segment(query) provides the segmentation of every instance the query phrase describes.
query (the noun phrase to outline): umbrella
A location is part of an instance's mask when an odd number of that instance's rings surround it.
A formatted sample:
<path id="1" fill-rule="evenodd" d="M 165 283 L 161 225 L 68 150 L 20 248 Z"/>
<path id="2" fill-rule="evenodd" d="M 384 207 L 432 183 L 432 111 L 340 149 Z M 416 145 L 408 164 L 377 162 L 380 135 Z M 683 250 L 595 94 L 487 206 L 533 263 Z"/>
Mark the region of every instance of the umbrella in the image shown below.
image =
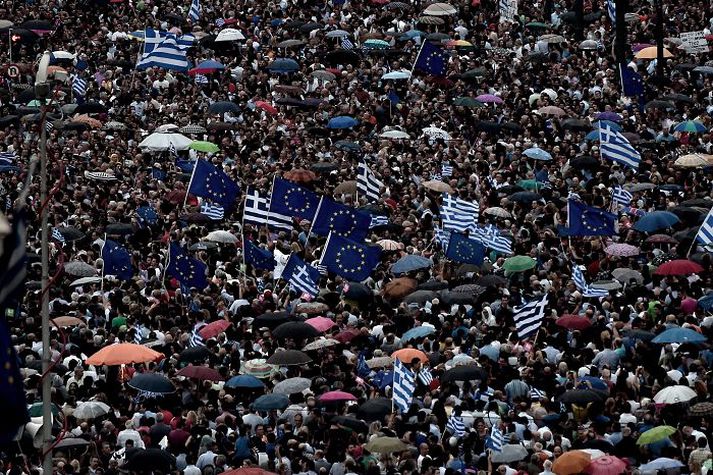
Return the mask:
<path id="1" fill-rule="evenodd" d="M 458 12 L 455 7 L 447 3 L 432 3 L 423 11 L 423 15 L 436 16 L 447 16 L 454 15 Z"/>
<path id="2" fill-rule="evenodd" d="M 283 311 L 277 312 L 270 312 L 260 315 L 253 320 L 252 325 L 259 328 L 260 327 L 275 328 L 282 324 L 290 321 L 295 319 L 295 316 L 287 312 Z"/>
<path id="3" fill-rule="evenodd" d="M 253 402 L 252 406 L 254 410 L 263 411 L 280 410 L 284 410 L 290 403 L 289 397 L 285 394 L 266 394 L 258 398 Z"/>
<path id="4" fill-rule="evenodd" d="M 695 404 L 689 408 L 688 413 L 690 416 L 703 417 L 713 415 L 713 402 L 709 402 L 700 402 Z"/>
<path id="5" fill-rule="evenodd" d="M 224 387 L 231 389 L 235 389 L 239 388 L 246 389 L 262 389 L 266 386 L 259 379 L 254 376 L 247 374 L 242 375 L 234 376 L 225 383 Z"/>
<path id="6" fill-rule="evenodd" d="M 305 320 L 305 323 L 312 326 L 317 330 L 322 333 L 327 331 L 337 324 L 329 318 L 318 316 Z"/>
<path id="7" fill-rule="evenodd" d="M 572 475 L 581 473 L 584 469 L 590 465 L 591 459 L 591 455 L 579 450 L 571 450 L 566 452 L 565 452 L 557 458 L 552 466 L 552 471 L 558 475 Z"/>
<path id="8" fill-rule="evenodd" d="M 353 50 L 336 49 L 331 51 L 324 56 L 324 61 L 331 65 L 352 65 L 357 66 L 363 60 L 359 53 Z"/>
<path id="9" fill-rule="evenodd" d="M 224 378 L 215 369 L 205 366 L 200 366 L 190 365 L 185 367 L 178 371 L 177 375 L 202 381 L 222 381 Z"/>
<path id="10" fill-rule="evenodd" d="M 225 70 L 225 66 L 221 63 L 217 61 L 213 60 L 205 60 L 200 63 L 194 68 L 190 69 L 188 72 L 189 75 L 195 75 L 199 74 L 204 75 L 211 74 L 215 72 Z"/>
<path id="11" fill-rule="evenodd" d="M 268 67 L 269 71 L 275 73 L 284 74 L 292 72 L 299 70 L 299 64 L 294 59 L 288 58 L 276 58 Z"/>
<path id="12" fill-rule="evenodd" d="M 706 133 L 707 129 L 704 124 L 698 121 L 694 120 L 687 120 L 677 124 L 674 128 L 674 131 L 678 132 L 697 133 Z"/>
<path id="13" fill-rule="evenodd" d="M 245 40 L 245 37 L 240 30 L 233 28 L 225 28 L 219 32 L 215 38 L 214 42 L 227 42 Z"/>
<path id="14" fill-rule="evenodd" d="M 711 161 L 706 157 L 710 157 L 710 155 L 707 155 L 696 153 L 679 156 L 675 161 L 674 165 L 684 168 L 701 168 L 706 167 L 711 165 Z"/>
<path id="15" fill-rule="evenodd" d="M 85 277 L 94 276 L 97 274 L 97 270 L 92 266 L 84 262 L 80 261 L 73 261 L 68 263 L 63 266 L 64 272 L 70 275 L 80 277 Z"/>
<path id="16" fill-rule="evenodd" d="M 189 145 L 189 149 L 192 149 L 200 152 L 209 153 L 217 153 L 220 149 L 218 145 L 214 143 L 206 141 L 194 141 Z"/>
<path id="17" fill-rule="evenodd" d="M 302 302 L 297 304 L 295 308 L 295 313 L 300 314 L 318 314 L 323 313 L 329 310 L 329 306 L 323 303 L 319 302 Z"/>
<path id="18" fill-rule="evenodd" d="M 676 259 L 664 263 L 659 266 L 654 273 L 657 275 L 688 275 L 703 272 L 703 267 L 696 263 L 687 259 Z"/>
<path id="19" fill-rule="evenodd" d="M 485 287 L 495 287 L 507 284 L 508 280 L 503 277 L 494 274 L 490 274 L 480 277 L 475 283 L 478 285 Z"/>
<path id="20" fill-rule="evenodd" d="M 52 450 L 68 449 L 80 447 L 80 448 L 84 448 L 89 445 L 89 441 L 83 438 L 79 437 L 70 436 L 66 436 L 61 439 L 54 441 L 52 445 Z"/>
<path id="21" fill-rule="evenodd" d="M 360 145 L 356 143 L 343 140 L 341 140 L 334 143 L 334 147 L 340 150 L 347 152 L 352 152 L 357 153 L 361 151 L 362 149 Z"/>
<path id="22" fill-rule="evenodd" d="M 393 264 L 390 271 L 395 274 L 401 274 L 410 272 L 421 269 L 428 269 L 434 264 L 430 259 L 417 255 L 406 255 Z"/>
<path id="23" fill-rule="evenodd" d="M 435 333 L 435 329 L 430 326 L 419 326 L 406 331 L 401 337 L 401 342 L 407 342 L 411 340 L 416 339 L 422 338 L 428 335 Z"/>
<path id="24" fill-rule="evenodd" d="M 579 44 L 579 48 L 583 50 L 596 50 L 598 49 L 598 45 L 597 41 L 593 40 L 584 40 Z"/>
<path id="25" fill-rule="evenodd" d="M 396 452 L 400 452 L 408 449 L 408 445 L 396 437 L 390 437 L 380 436 L 372 439 L 364 446 L 369 452 L 381 454 Z"/>
<path id="26" fill-rule="evenodd" d="M 289 39 L 281 42 L 276 45 L 279 48 L 287 48 L 299 46 L 304 45 L 304 41 L 295 39 Z"/>
<path id="27" fill-rule="evenodd" d="M 383 291 L 384 298 L 390 300 L 400 300 L 417 289 L 417 280 L 406 277 L 402 277 L 394 280 L 386 284 Z"/>
<path id="28" fill-rule="evenodd" d="M 327 402 L 353 401 L 356 401 L 357 399 L 355 396 L 347 392 L 341 391 L 330 391 L 323 394 L 319 397 L 319 401 L 324 403 Z"/>
<path id="29" fill-rule="evenodd" d="M 387 356 L 380 356 L 382 357 L 377 357 L 366 360 L 366 363 L 369 368 L 372 369 L 386 368 L 392 366 L 394 362 L 394 358 Z"/>
<path id="30" fill-rule="evenodd" d="M 130 223 L 113 223 L 106 226 L 105 232 L 110 235 L 125 235 L 134 233 L 134 226 Z"/>
<path id="31" fill-rule="evenodd" d="M 538 148 L 535 147 L 527 149 L 522 153 L 529 158 L 535 159 L 537 160 L 548 161 L 552 160 L 552 155 L 545 150 Z"/>
<path id="32" fill-rule="evenodd" d="M 654 243 L 673 244 L 677 244 L 679 240 L 677 240 L 671 236 L 664 234 L 655 234 L 646 238 L 645 243 Z"/>
<path id="33" fill-rule="evenodd" d="M 332 129 L 346 129 L 354 127 L 358 125 L 359 121 L 353 117 L 347 116 L 338 116 L 330 119 L 327 125 L 327 128 Z"/>
<path id="34" fill-rule="evenodd" d="M 667 471 L 672 469 L 681 468 L 686 466 L 678 460 L 673 459 L 665 457 L 660 457 L 647 463 L 640 466 L 639 469 L 642 473 L 659 473 L 659 471 Z"/>
<path id="35" fill-rule="evenodd" d="M 157 361 L 163 358 L 163 354 L 141 345 L 126 343 L 120 343 L 104 347 L 87 359 L 86 363 L 89 365 L 99 366 L 104 365 L 111 366 L 124 364 L 143 363 Z"/>
<path id="36" fill-rule="evenodd" d="M 378 39 L 367 39 L 362 45 L 363 48 L 368 49 L 385 49 L 390 48 L 391 45 L 386 41 Z"/>
<path id="37" fill-rule="evenodd" d="M 697 393 L 692 389 L 683 385 L 676 385 L 672 386 L 668 386 L 663 388 L 656 393 L 653 398 L 656 403 L 661 404 L 674 404 L 682 402 L 686 402 L 696 397 Z"/>
<path id="38" fill-rule="evenodd" d="M 680 222 L 680 219 L 673 213 L 666 211 L 653 211 L 645 215 L 638 220 L 633 227 L 637 231 L 650 233 L 660 229 L 668 228 Z"/>
<path id="39" fill-rule="evenodd" d="M 305 169 L 297 168 L 287 172 L 283 175 L 285 179 L 298 183 L 309 183 L 317 179 L 317 175 L 313 172 Z"/>
<path id="40" fill-rule="evenodd" d="M 320 338 L 306 345 L 302 349 L 302 351 L 315 351 L 334 346 L 341 344 L 338 340 L 330 338 Z"/>
<path id="41" fill-rule="evenodd" d="M 291 350 L 282 350 L 276 352 L 266 360 L 266 363 L 272 365 L 281 366 L 302 365 L 311 362 L 312 358 L 302 351 L 289 349 Z"/>
<path id="42" fill-rule="evenodd" d="M 418 18 L 418 22 L 423 24 L 430 25 L 441 25 L 445 23 L 445 21 L 441 18 L 434 16 L 430 16 L 426 15 Z"/>
<path id="43" fill-rule="evenodd" d="M 209 339 L 214 337 L 225 331 L 231 324 L 231 322 L 223 319 L 221 319 L 209 323 L 204 326 L 199 331 L 200 336 L 205 339 Z"/>
<path id="44" fill-rule="evenodd" d="M 446 192 L 452 194 L 454 191 L 450 185 L 439 180 L 430 180 L 422 183 L 422 185 L 427 189 L 440 193 Z"/>
<path id="45" fill-rule="evenodd" d="M 208 111 L 209 114 L 218 115 L 227 113 L 236 114 L 240 112 L 238 105 L 232 102 L 228 101 L 216 101 L 209 106 Z"/>
<path id="46" fill-rule="evenodd" d="M 357 410 L 357 416 L 368 422 L 382 420 L 387 415 L 392 413 L 392 400 L 389 398 L 379 398 L 367 399 L 367 401 L 359 406 Z"/>
<path id="47" fill-rule="evenodd" d="M 471 97 L 466 97 L 462 96 L 455 99 L 454 98 L 453 105 L 462 107 L 475 108 L 480 108 L 484 106 L 484 104 Z"/>
<path id="48" fill-rule="evenodd" d="M 574 389 L 565 392 L 559 397 L 559 401 L 563 403 L 570 403 L 585 404 L 598 401 L 603 401 L 606 396 L 605 393 L 590 389 Z"/>
<path id="49" fill-rule="evenodd" d="M 50 324 L 56 327 L 60 328 L 76 326 L 85 323 L 82 319 L 76 317 L 68 316 L 62 316 L 51 319 Z"/>
<path id="50" fill-rule="evenodd" d="M 524 446 L 517 444 L 504 444 L 500 452 L 494 452 L 491 457 L 492 462 L 497 463 L 510 463 L 518 461 L 524 459 L 528 455 L 528 451 Z"/>
<path id="51" fill-rule="evenodd" d="M 605 253 L 611 256 L 622 257 L 629 257 L 639 255 L 640 251 L 638 247 L 623 243 L 615 243 L 611 244 L 605 248 Z"/>
<path id="52" fill-rule="evenodd" d="M 537 193 L 525 191 L 520 191 L 515 193 L 514 193 L 508 197 L 509 200 L 517 202 L 524 204 L 529 204 L 532 202 L 537 201 L 542 199 L 541 195 Z"/>
<path id="53" fill-rule="evenodd" d="M 501 104 L 504 102 L 503 99 L 495 95 L 491 94 L 483 94 L 476 96 L 475 100 L 476 100 L 482 103 Z"/>
<path id="54" fill-rule="evenodd" d="M 225 244 L 237 244 L 238 240 L 237 236 L 228 231 L 222 230 L 217 230 L 209 233 L 205 238 L 208 241 Z"/>
<path id="55" fill-rule="evenodd" d="M 649 46 L 638 51 L 635 55 L 635 59 L 657 59 L 657 46 Z M 663 58 L 670 58 L 674 56 L 668 49 L 664 48 L 663 53 Z"/>
<path id="56" fill-rule="evenodd" d="M 389 130 L 380 134 L 379 137 L 384 138 L 397 140 L 400 139 L 410 139 L 411 137 L 409 134 L 403 131 L 399 130 Z"/>
<path id="57" fill-rule="evenodd" d="M 412 348 L 403 348 L 392 353 L 391 357 L 399 360 L 404 363 L 411 363 L 415 359 L 419 359 L 423 364 L 428 363 L 429 360 L 427 355 L 423 352 L 419 350 Z"/>
<path id="58" fill-rule="evenodd" d="M 242 363 L 240 372 L 246 375 L 251 375 L 257 378 L 266 378 L 271 376 L 275 370 L 274 366 L 267 364 L 265 359 L 258 358 L 251 360 Z"/>
<path id="59" fill-rule="evenodd" d="M 661 99 L 664 100 L 674 102 L 682 102 L 690 104 L 695 104 L 696 101 L 690 97 L 683 94 L 675 93 L 671 93 L 661 96 Z"/>
<path id="60" fill-rule="evenodd" d="M 300 377 L 292 377 L 279 382 L 275 385 L 272 392 L 279 394 L 293 394 L 303 392 L 311 387 L 311 379 Z"/>
<path id="61" fill-rule="evenodd" d="M 512 272 L 522 272 L 534 268 L 537 262 L 532 258 L 528 256 L 513 256 L 506 259 L 502 267 L 505 271 Z"/>
<path id="62" fill-rule="evenodd" d="M 351 34 L 347 31 L 339 29 L 338 29 L 337 30 L 333 30 L 326 33 L 325 37 L 330 38 L 340 38 L 349 36 Z"/>
<path id="63" fill-rule="evenodd" d="M 331 81 L 335 80 L 336 79 L 336 75 L 329 71 L 325 70 L 316 70 L 311 73 L 311 77 L 312 76 L 320 80 Z"/>
<path id="64" fill-rule="evenodd" d="M 278 325 L 272 332 L 272 336 L 276 338 L 288 338 L 301 340 L 302 339 L 313 338 L 319 336 L 319 332 L 312 326 L 303 322 L 288 322 Z"/>
<path id="65" fill-rule="evenodd" d="M 108 414 L 110 410 L 110 406 L 102 402 L 96 401 L 89 401 L 85 402 L 79 402 L 76 409 L 73 412 L 73 416 L 78 419 L 93 419 Z"/>
<path id="66" fill-rule="evenodd" d="M 609 291 L 621 289 L 623 285 L 619 281 L 615 280 L 599 280 L 592 283 L 592 287 L 596 289 L 601 289 Z"/>
<path id="67" fill-rule="evenodd" d="M 170 473 L 176 462 L 175 457 L 168 451 L 157 448 L 127 450 L 126 457 L 128 462 L 121 468 L 130 471 L 140 473 L 153 473 L 157 472 L 164 473 Z"/>
<path id="68" fill-rule="evenodd" d="M 675 327 L 666 330 L 656 336 L 651 342 L 659 344 L 674 343 L 701 343 L 707 341 L 707 338 L 703 335 L 691 329 L 687 328 Z"/>
<path id="69" fill-rule="evenodd" d="M 667 425 L 663 425 L 652 428 L 642 433 L 639 437 L 637 441 L 637 445 L 645 445 L 655 443 L 667 438 L 668 437 L 673 434 L 676 433 L 677 429 L 673 427 Z"/>
<path id="70" fill-rule="evenodd" d="M 193 140 L 179 133 L 167 133 L 155 132 L 144 139 L 139 145 L 139 147 L 150 151 L 157 152 L 167 151 L 173 147 L 178 151 L 187 150 Z"/>
<path id="71" fill-rule="evenodd" d="M 199 134 L 203 134 L 207 133 L 207 129 L 201 126 L 197 125 L 189 124 L 179 129 L 179 132 L 183 134 L 191 134 L 195 135 Z"/>
<path id="72" fill-rule="evenodd" d="M 440 128 L 436 127 L 427 127 L 422 129 L 423 134 L 428 137 L 435 139 L 441 139 L 446 141 L 451 140 L 450 134 L 446 131 Z"/>
<path id="73" fill-rule="evenodd" d="M 591 326 L 591 321 L 587 318 L 569 314 L 565 314 L 557 319 L 556 324 L 559 326 L 566 328 L 570 330 L 583 330 Z"/>
<path id="74" fill-rule="evenodd" d="M 126 385 L 140 391 L 153 394 L 170 394 L 175 392 L 175 388 L 169 379 L 161 374 L 155 373 L 139 373 L 132 377 L 130 381 Z"/>
<path id="75" fill-rule="evenodd" d="M 358 433 L 364 433 L 368 432 L 368 426 L 365 422 L 355 418 L 346 416 L 336 416 L 331 419 L 330 423 L 339 425 L 350 429 Z"/>
<path id="76" fill-rule="evenodd" d="M 383 239 L 376 242 L 376 244 L 384 250 L 387 251 L 396 251 L 401 249 L 402 245 L 399 243 L 393 240 L 387 239 Z"/>
<path id="77" fill-rule="evenodd" d="M 487 379 L 488 376 L 484 369 L 473 365 L 458 365 L 448 370 L 441 376 L 441 382 L 446 383 L 456 381 L 471 381 Z"/>
<path id="78" fill-rule="evenodd" d="M 713 75 L 713 67 L 711 66 L 697 66 L 691 71 L 698 73 L 710 75 Z"/>
<path id="79" fill-rule="evenodd" d="M 501 207 L 490 207 L 485 209 L 483 213 L 489 215 L 501 218 L 508 218 L 512 217 L 511 213 L 505 209 Z"/>

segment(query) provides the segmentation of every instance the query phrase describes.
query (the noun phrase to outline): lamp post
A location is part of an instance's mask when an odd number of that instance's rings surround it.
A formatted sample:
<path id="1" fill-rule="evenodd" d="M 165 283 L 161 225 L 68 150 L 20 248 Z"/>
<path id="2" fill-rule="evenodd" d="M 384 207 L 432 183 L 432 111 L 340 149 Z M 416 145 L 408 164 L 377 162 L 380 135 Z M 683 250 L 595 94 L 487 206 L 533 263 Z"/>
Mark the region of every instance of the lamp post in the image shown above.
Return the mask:
<path id="1" fill-rule="evenodd" d="M 51 382 L 48 371 L 51 364 L 49 311 L 49 295 L 48 291 L 49 277 L 49 270 L 48 219 L 49 209 L 46 203 L 48 191 L 48 181 L 46 141 L 47 141 L 46 128 L 47 99 L 50 93 L 50 86 L 47 80 L 47 70 L 50 60 L 50 53 L 45 51 L 39 63 L 34 88 L 36 97 L 41 103 L 41 118 L 40 125 L 41 129 L 40 144 L 40 201 L 42 206 L 41 213 L 41 262 L 42 270 L 41 281 L 42 285 L 41 300 L 42 344 L 42 365 L 44 377 L 42 387 L 42 411 L 43 421 L 42 425 L 43 475 L 53 475 L 53 464 L 51 450 L 52 439 Z"/>

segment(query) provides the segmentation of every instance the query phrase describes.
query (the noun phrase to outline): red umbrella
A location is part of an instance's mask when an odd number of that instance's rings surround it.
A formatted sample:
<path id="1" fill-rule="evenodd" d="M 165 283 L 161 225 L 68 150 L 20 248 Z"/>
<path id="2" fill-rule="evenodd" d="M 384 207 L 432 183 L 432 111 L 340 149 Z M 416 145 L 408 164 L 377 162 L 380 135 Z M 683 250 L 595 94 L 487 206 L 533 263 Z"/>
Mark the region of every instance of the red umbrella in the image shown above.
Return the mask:
<path id="1" fill-rule="evenodd" d="M 589 474 L 594 475 L 617 475 L 625 472 L 627 465 L 627 463 L 617 457 L 606 455 L 592 460 L 589 465 L 584 471 Z"/>
<path id="2" fill-rule="evenodd" d="M 256 107 L 264 110 L 269 114 L 273 115 L 277 115 L 278 111 L 275 107 L 268 103 L 264 101 L 256 101 L 255 104 Z"/>
<path id="3" fill-rule="evenodd" d="M 214 381 L 220 381 L 224 378 L 214 369 L 209 367 L 203 366 L 198 366 L 190 365 L 181 369 L 176 375 L 199 380 Z"/>
<path id="4" fill-rule="evenodd" d="M 298 183 L 309 183 L 317 179 L 317 177 L 315 173 L 309 170 L 302 169 L 294 169 L 284 174 L 284 179 L 292 181 Z"/>
<path id="5" fill-rule="evenodd" d="M 358 399 L 353 395 L 349 393 L 341 391 L 331 391 L 323 394 L 318 398 L 322 402 L 350 401 L 354 401 Z"/>
<path id="6" fill-rule="evenodd" d="M 591 322 L 588 318 L 570 314 L 565 314 L 556 320 L 556 325 L 572 330 L 583 330 L 591 326 Z"/>
<path id="7" fill-rule="evenodd" d="M 212 322 L 204 326 L 199 332 L 200 336 L 206 339 L 212 338 L 225 331 L 232 324 L 229 321 L 220 319 Z"/>
<path id="8" fill-rule="evenodd" d="M 688 275 L 702 272 L 704 269 L 698 264 L 687 259 L 677 259 L 665 263 L 659 266 L 654 273 L 657 275 Z"/>
<path id="9" fill-rule="evenodd" d="M 348 343 L 360 333 L 356 330 L 346 330 L 341 332 L 334 336 L 334 339 L 338 340 L 339 342 L 344 344 Z"/>
<path id="10" fill-rule="evenodd" d="M 679 242 L 671 236 L 664 234 L 655 234 L 646 238 L 645 242 L 650 243 L 657 243 L 676 244 Z"/>
<path id="11" fill-rule="evenodd" d="M 336 325 L 334 321 L 330 319 L 325 317 L 318 316 L 308 319 L 304 322 L 313 327 L 320 332 L 325 332 L 332 328 L 332 327 Z"/>
<path id="12" fill-rule="evenodd" d="M 186 190 L 172 190 L 165 195 L 164 199 L 169 202 L 173 204 L 182 204 L 185 198 Z M 197 198 L 190 194 L 187 203 L 190 206 L 197 206 L 198 202 Z"/>

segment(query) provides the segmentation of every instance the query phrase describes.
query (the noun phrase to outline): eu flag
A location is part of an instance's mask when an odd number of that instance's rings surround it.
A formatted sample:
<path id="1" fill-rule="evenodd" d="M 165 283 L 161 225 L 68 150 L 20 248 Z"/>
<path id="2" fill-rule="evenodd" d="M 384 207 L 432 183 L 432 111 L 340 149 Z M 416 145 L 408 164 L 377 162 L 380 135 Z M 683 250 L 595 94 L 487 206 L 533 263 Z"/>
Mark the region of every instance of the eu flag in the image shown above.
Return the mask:
<path id="1" fill-rule="evenodd" d="M 244 240 L 244 247 L 245 263 L 252 265 L 255 269 L 272 270 L 275 268 L 275 260 L 273 254 L 267 250 L 260 248 L 248 240 Z"/>
<path id="2" fill-rule="evenodd" d="M 152 226 L 158 222 L 159 217 L 155 209 L 149 206 L 145 205 L 137 208 L 136 212 L 139 218 L 139 220 Z"/>
<path id="3" fill-rule="evenodd" d="M 109 275 L 113 275 L 120 280 L 131 280 L 133 273 L 131 262 L 131 257 L 128 251 L 127 251 L 117 243 L 114 241 L 107 239 L 104 244 L 101 253 L 104 264 L 104 274 Z"/>
<path id="4" fill-rule="evenodd" d="M 185 173 L 192 173 L 195 165 L 195 162 L 190 160 L 176 160 L 175 164 L 178 169 Z"/>
<path id="5" fill-rule="evenodd" d="M 207 267 L 204 263 L 191 257 L 176 243 L 171 243 L 169 250 L 169 263 L 167 269 L 167 273 L 178 280 L 183 287 L 195 287 L 201 289 L 207 287 L 207 280 L 205 275 Z"/>
<path id="6" fill-rule="evenodd" d="M 478 265 L 482 264 L 485 256 L 486 250 L 485 246 L 478 240 L 472 239 L 460 233 L 452 232 L 445 256 L 452 260 L 463 263 Z"/>
<path id="7" fill-rule="evenodd" d="M 152 178 L 158 181 L 165 181 L 167 177 L 167 173 L 159 168 L 153 167 L 152 170 Z"/>
<path id="8" fill-rule="evenodd" d="M 381 252 L 379 246 L 367 246 L 337 235 L 333 233 L 330 233 L 326 243 L 320 264 L 326 266 L 328 270 L 343 277 L 348 280 L 360 282 L 368 278 L 372 270 L 379 264 Z"/>
<path id="9" fill-rule="evenodd" d="M 620 64 L 620 75 L 622 86 L 623 95 L 628 96 L 641 96 L 644 92 L 644 85 L 642 76 L 624 64 Z"/>
<path id="10" fill-rule="evenodd" d="M 363 241 L 367 235 L 371 221 L 371 215 L 347 206 L 341 204 L 327 198 L 322 198 L 316 215 L 313 222 L 312 232 L 318 235 L 326 236 L 331 232 L 337 235 L 357 241 Z"/>
<path id="11" fill-rule="evenodd" d="M 10 443 L 17 434 L 19 430 L 29 419 L 22 377 L 19 370 L 18 358 L 15 352 L 7 326 L 4 318 L 0 318 L 0 401 L 2 401 L 4 414 L 0 421 L 0 447 Z"/>
<path id="12" fill-rule="evenodd" d="M 428 74 L 436 76 L 445 76 L 447 65 L 449 55 L 444 48 L 428 41 L 425 41 L 420 51 L 415 63 L 415 68 Z"/>
<path id="13" fill-rule="evenodd" d="M 205 160 L 198 160 L 196 163 L 188 192 L 201 197 L 206 198 L 214 202 L 222 205 L 225 209 L 230 209 L 234 203 L 239 192 L 239 186 L 228 177 L 224 172 Z"/>
<path id="14" fill-rule="evenodd" d="M 568 205 L 569 227 L 566 231 L 567 235 L 572 236 L 589 236 L 612 235 L 616 233 L 614 227 L 617 216 L 599 208 L 588 206 L 578 200 L 569 200 Z"/>
<path id="15" fill-rule="evenodd" d="M 297 217 L 311 221 L 314 219 L 320 200 L 317 194 L 298 185 L 282 179 L 275 179 L 273 186 L 270 204 L 270 214 L 285 215 L 283 216 Z"/>

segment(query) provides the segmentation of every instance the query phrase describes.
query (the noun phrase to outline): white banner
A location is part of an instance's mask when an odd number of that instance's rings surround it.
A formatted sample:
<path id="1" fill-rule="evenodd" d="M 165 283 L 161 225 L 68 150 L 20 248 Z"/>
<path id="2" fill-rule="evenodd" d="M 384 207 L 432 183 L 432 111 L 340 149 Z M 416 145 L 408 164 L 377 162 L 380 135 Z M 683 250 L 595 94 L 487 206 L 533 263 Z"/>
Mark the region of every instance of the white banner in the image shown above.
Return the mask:
<path id="1" fill-rule="evenodd" d="M 518 4 L 517 0 L 499 0 L 500 21 L 515 21 L 518 11 Z"/>
<path id="2" fill-rule="evenodd" d="M 705 53 L 709 51 L 708 44 L 703 31 L 696 31 L 692 32 L 685 32 L 680 34 L 681 43 L 680 47 L 688 53 Z"/>

